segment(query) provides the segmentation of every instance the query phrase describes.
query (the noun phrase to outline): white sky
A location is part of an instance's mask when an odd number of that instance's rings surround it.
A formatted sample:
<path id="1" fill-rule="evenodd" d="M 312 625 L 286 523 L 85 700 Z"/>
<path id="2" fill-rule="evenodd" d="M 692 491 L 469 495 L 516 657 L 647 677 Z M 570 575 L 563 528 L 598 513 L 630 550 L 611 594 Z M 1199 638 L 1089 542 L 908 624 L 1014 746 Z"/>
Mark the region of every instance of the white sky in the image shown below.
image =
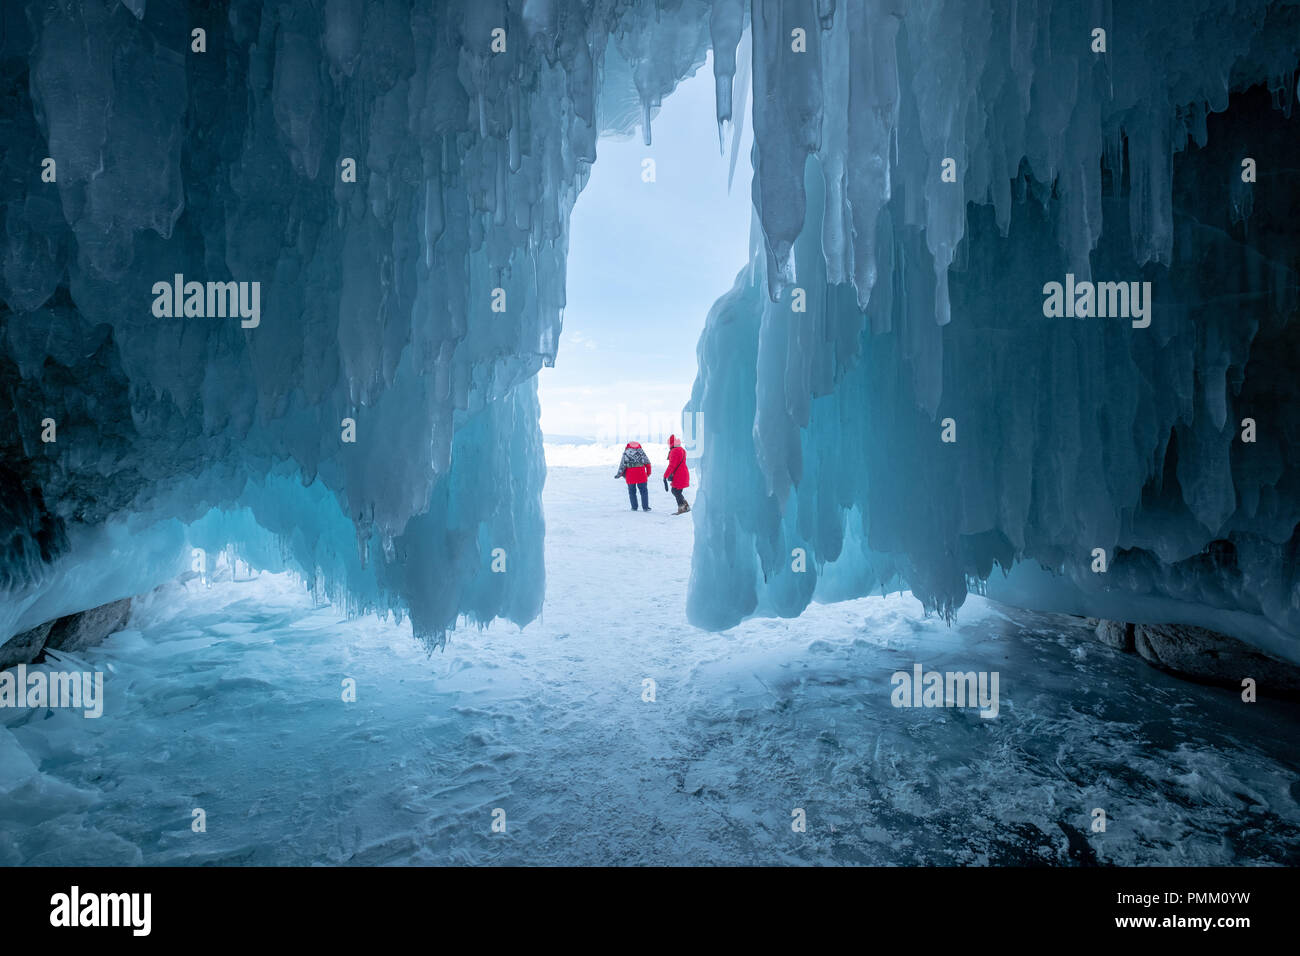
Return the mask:
<path id="1" fill-rule="evenodd" d="M 688 399 L 696 371 L 695 348 L 709 308 L 730 287 L 747 258 L 751 208 L 750 132 L 748 118 L 731 193 L 727 189 L 728 158 L 719 149 L 711 59 L 667 97 L 652 126 L 653 144 L 646 148 L 639 133 L 625 140 L 601 139 L 591 174 L 572 214 L 567 279 L 567 305 L 555 368 L 540 370 L 539 386 L 544 434 L 616 439 L 639 436 L 651 441 L 679 429 L 681 408 Z M 655 159 L 656 182 L 642 182 L 642 159 Z"/>

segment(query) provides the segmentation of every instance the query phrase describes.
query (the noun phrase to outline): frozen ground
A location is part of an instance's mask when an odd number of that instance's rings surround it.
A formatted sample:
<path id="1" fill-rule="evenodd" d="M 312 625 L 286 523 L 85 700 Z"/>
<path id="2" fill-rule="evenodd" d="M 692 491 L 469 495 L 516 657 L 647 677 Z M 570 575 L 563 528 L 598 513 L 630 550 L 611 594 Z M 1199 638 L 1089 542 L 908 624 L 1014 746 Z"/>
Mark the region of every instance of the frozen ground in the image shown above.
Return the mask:
<path id="1" fill-rule="evenodd" d="M 911 597 L 870 598 L 832 606 L 814 605 L 798 620 L 752 621 L 723 634 L 694 631 L 683 618 L 692 524 L 668 515 L 670 498 L 652 482 L 654 513 L 631 513 L 612 461 L 603 468 L 551 468 L 546 485 L 548 586 L 544 619 L 522 631 L 512 626 L 455 632 L 444 651 L 428 657 L 404 627 L 367 618 L 345 622 L 332 607 L 312 607 L 299 585 L 280 575 L 171 590 L 138 609 L 129 628 L 78 659 L 106 673 L 106 714 L 97 721 L 66 711 L 0 711 L 0 864 L 291 864 L 1076 863 L 1300 863 L 1296 711 L 1181 682 L 1091 641 L 1079 621 L 1022 614 L 974 597 L 951 627 L 923 618 Z M 990 721 L 970 710 L 892 708 L 888 677 L 916 662 L 934 670 L 998 670 L 1002 712 Z M 1106 833 L 1088 832 L 1094 806 L 1108 813 Z M 340 700 L 344 677 L 357 680 L 358 702 Z M 207 833 L 189 829 L 194 807 L 207 811 Z M 506 810 L 506 833 L 492 833 L 492 809 Z M 807 811 L 807 832 L 791 830 L 794 808 Z M 646 678 L 656 681 L 656 702 L 641 700 Z"/>

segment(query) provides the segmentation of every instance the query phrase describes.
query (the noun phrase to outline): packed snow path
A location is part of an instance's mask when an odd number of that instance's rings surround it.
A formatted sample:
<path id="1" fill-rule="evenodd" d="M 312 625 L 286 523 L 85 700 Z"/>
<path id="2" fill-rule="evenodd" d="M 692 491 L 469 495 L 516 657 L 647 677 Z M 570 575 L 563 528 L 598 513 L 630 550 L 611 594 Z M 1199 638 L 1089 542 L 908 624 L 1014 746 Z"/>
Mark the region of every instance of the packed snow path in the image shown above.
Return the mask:
<path id="1" fill-rule="evenodd" d="M 1295 710 L 1185 683 L 1095 643 L 1080 620 L 1020 614 L 973 597 L 952 627 L 924 618 L 910 596 L 892 596 L 810 608 L 797 620 L 756 620 L 721 635 L 688 627 L 683 612 L 692 538 L 691 516 L 671 517 L 670 497 L 652 480 L 652 514 L 632 513 L 610 467 L 551 469 L 546 488 L 548 590 L 544 618 L 521 632 L 510 624 L 455 632 L 444 651 L 427 656 L 405 627 L 368 618 L 345 622 L 332 607 L 313 608 L 300 585 L 282 574 L 165 591 L 136 610 L 130 628 L 62 667 L 105 669 L 106 713 L 96 721 L 68 711 L 0 711 L 0 864 L 372 864 L 1189 863 L 1300 863 Z M 889 675 L 919 662 L 927 669 L 1000 672 L 1000 714 L 986 721 L 975 710 L 893 708 Z M 1093 807 L 1107 811 L 1106 832 L 1089 832 Z M 342 702 L 341 681 L 356 679 L 358 702 Z M 206 833 L 191 832 L 193 809 L 206 813 Z M 505 810 L 506 833 L 493 833 L 493 809 Z M 806 812 L 806 833 L 791 829 L 796 808 Z M 655 681 L 655 702 L 642 700 L 645 679 Z"/>

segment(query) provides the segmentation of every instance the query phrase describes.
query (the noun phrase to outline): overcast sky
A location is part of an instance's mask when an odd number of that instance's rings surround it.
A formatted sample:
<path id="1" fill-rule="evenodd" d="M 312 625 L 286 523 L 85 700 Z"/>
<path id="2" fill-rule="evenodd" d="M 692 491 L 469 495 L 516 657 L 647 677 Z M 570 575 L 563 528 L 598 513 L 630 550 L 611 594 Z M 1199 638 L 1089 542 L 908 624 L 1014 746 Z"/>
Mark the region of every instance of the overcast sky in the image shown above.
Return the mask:
<path id="1" fill-rule="evenodd" d="M 571 220 L 566 309 L 555 368 L 540 370 L 539 386 L 544 434 L 616 439 L 663 421 L 675 432 L 696 373 L 695 348 L 709 308 L 731 285 L 747 257 L 751 208 L 750 134 L 748 117 L 731 192 L 727 190 L 728 156 L 720 155 L 711 59 L 667 97 L 652 124 L 653 144 L 646 148 L 639 133 L 625 140 L 601 139 L 588 184 L 578 199 Z M 642 182 L 642 160 L 655 159 L 656 182 Z M 609 434 L 617 421 L 619 435 Z"/>

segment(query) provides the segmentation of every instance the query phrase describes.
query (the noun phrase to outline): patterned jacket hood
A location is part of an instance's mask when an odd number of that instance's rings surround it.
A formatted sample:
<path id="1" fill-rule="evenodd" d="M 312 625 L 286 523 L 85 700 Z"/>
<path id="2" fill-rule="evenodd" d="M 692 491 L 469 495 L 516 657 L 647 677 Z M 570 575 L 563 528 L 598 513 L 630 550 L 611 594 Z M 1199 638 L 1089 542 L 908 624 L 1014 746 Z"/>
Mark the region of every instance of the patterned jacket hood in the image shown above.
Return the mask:
<path id="1" fill-rule="evenodd" d="M 617 475 L 620 478 L 628 468 L 650 466 L 650 459 L 639 443 L 629 442 L 624 450 Z"/>

